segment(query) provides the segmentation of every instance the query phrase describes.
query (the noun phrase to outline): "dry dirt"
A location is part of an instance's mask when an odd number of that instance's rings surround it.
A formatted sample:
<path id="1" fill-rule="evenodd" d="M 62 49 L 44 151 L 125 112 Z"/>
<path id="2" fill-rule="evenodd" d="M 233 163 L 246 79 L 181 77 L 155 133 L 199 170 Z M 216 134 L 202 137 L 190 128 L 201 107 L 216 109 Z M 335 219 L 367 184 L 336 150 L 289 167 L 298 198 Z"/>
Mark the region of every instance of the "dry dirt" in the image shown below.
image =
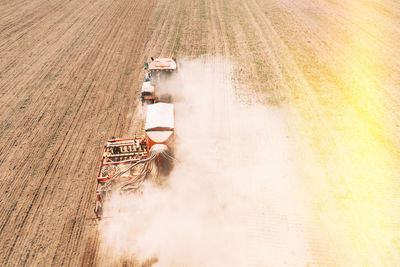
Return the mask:
<path id="1" fill-rule="evenodd" d="M 142 63 L 150 56 L 159 55 L 190 59 L 202 57 L 224 56 L 236 63 L 235 82 L 248 86 L 249 97 L 256 102 L 282 107 L 288 115 L 293 156 L 302 185 L 300 189 L 310 210 L 305 229 L 309 244 L 309 265 L 394 266 L 400 261 L 399 226 L 399 123 L 400 61 L 398 56 L 400 39 L 399 1 L 279 0 L 139 0 L 21 1 L 2 0 L 0 4 L 0 179 L 0 266 L 87 266 L 99 264 L 99 237 L 96 225 L 85 219 L 93 216 L 97 172 L 104 142 L 110 136 L 127 137 L 137 132 L 132 118 L 137 117 L 139 85 L 143 77 Z"/>

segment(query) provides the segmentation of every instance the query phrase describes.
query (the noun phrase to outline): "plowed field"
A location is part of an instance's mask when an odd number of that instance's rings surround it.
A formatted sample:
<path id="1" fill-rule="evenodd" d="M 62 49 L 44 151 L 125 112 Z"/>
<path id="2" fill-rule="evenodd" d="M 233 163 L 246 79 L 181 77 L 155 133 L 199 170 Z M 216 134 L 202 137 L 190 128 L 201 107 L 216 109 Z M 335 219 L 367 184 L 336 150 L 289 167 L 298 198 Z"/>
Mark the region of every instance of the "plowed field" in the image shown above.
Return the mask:
<path id="1" fill-rule="evenodd" d="M 86 219 L 92 217 L 98 167 L 104 143 L 109 136 L 128 137 L 136 133 L 136 117 L 140 84 L 143 79 L 143 63 L 151 56 L 175 56 L 179 59 L 226 57 L 235 63 L 235 82 L 246 85 L 250 96 L 255 102 L 281 108 L 287 114 L 293 153 L 292 158 L 297 167 L 297 178 L 302 186 L 298 188 L 309 213 L 302 215 L 303 229 L 309 245 L 305 253 L 310 265 L 335 266 L 394 266 L 400 262 L 399 226 L 400 222 L 399 137 L 400 60 L 399 56 L 400 30 L 399 1 L 279 0 L 114 0 L 47 1 L 41 0 L 1 0 L 0 8 L 0 266 L 88 266 L 100 264 L 98 227 Z M 282 243 L 266 230 L 258 238 L 281 249 Z M 262 261 L 252 258 L 249 264 L 256 266 Z M 257 213 L 269 208 L 259 203 Z M 283 266 L 293 262 L 277 259 Z M 290 225 L 287 218 L 282 218 L 281 223 Z"/>

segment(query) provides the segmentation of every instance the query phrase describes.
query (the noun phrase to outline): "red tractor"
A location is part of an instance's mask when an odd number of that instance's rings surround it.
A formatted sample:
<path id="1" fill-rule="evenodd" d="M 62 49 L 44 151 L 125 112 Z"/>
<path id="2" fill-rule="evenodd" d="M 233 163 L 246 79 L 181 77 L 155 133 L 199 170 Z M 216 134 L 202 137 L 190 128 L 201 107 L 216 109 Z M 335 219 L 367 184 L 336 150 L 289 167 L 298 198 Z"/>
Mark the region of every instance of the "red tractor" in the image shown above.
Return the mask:
<path id="1" fill-rule="evenodd" d="M 161 85 L 167 79 L 177 70 L 177 66 L 176 59 L 173 57 L 169 58 L 158 58 L 156 59 L 152 58 L 151 62 L 144 63 L 144 69 L 148 70 L 145 81 L 142 86 L 141 95 L 142 104 L 147 103 L 151 104 L 159 101 L 166 102 L 171 102 L 172 97 L 169 95 L 164 93 L 157 97 L 155 93 L 155 88 Z"/>

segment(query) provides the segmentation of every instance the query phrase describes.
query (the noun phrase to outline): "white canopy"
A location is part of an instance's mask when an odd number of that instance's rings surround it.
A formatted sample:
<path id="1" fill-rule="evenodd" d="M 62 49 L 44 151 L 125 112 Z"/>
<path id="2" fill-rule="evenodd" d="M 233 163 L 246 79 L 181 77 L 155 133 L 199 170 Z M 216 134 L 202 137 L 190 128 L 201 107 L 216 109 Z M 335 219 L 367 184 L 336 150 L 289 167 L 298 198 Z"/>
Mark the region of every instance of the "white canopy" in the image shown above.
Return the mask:
<path id="1" fill-rule="evenodd" d="M 151 130 L 157 128 L 163 128 L 174 129 L 174 111 L 173 104 L 163 103 L 158 103 L 147 106 L 147 114 L 146 118 L 145 129 L 146 131 Z"/>
<path id="2" fill-rule="evenodd" d="M 146 82 L 143 83 L 141 92 L 144 93 L 151 93 L 151 95 L 154 91 L 154 86 L 152 86 L 150 81 Z"/>

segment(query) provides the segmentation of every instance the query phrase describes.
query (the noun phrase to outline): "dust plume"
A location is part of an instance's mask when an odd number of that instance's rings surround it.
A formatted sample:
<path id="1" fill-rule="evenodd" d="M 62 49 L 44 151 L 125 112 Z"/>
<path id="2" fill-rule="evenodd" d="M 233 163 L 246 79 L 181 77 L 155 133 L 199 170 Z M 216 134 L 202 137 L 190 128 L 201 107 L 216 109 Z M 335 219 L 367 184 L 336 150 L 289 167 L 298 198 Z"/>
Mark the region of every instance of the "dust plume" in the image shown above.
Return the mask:
<path id="1" fill-rule="evenodd" d="M 116 195 L 106 204 L 105 215 L 112 217 L 99 224 L 102 252 L 109 256 L 107 264 L 117 263 L 126 258 L 135 258 L 142 262 L 150 258 L 157 258 L 156 266 L 242 266 L 249 265 L 260 266 L 305 265 L 308 259 L 306 237 L 299 218 L 307 212 L 300 205 L 290 152 L 290 146 L 284 112 L 278 108 L 254 103 L 250 105 L 241 102 L 241 86 L 232 84 L 232 76 L 235 72 L 233 65 L 225 60 L 215 59 L 180 62 L 179 72 L 165 84 L 163 89 L 174 96 L 176 137 L 174 155 L 177 161 L 169 177 L 162 186 L 146 185 L 142 195 Z"/>

